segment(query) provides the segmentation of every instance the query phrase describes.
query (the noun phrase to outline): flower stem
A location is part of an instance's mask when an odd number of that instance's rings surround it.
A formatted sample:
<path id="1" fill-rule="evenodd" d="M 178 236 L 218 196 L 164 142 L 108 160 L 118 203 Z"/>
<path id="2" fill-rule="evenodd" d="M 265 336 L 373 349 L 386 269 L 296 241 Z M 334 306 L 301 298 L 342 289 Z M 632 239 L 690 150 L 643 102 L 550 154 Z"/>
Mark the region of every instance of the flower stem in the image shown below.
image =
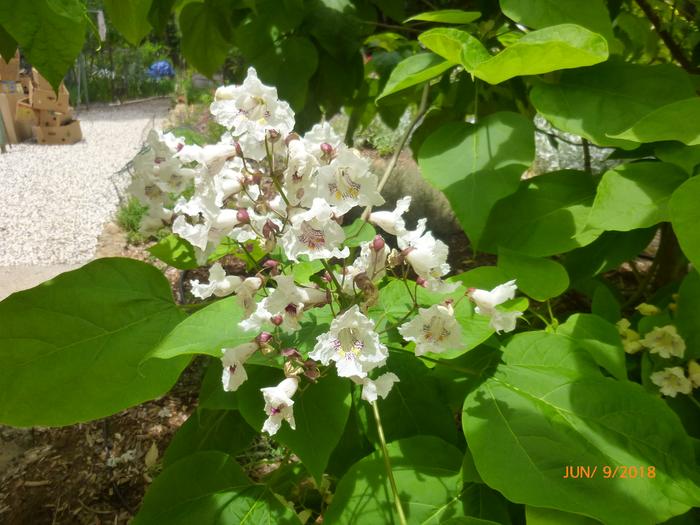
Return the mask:
<path id="1" fill-rule="evenodd" d="M 394 498 L 394 502 L 399 520 L 400 525 L 406 525 L 406 518 L 399 497 L 399 495 L 395 479 L 393 473 L 387 448 L 382 424 L 378 408 L 377 401 L 371 403 L 376 424 L 383 455 L 385 467 Z"/>

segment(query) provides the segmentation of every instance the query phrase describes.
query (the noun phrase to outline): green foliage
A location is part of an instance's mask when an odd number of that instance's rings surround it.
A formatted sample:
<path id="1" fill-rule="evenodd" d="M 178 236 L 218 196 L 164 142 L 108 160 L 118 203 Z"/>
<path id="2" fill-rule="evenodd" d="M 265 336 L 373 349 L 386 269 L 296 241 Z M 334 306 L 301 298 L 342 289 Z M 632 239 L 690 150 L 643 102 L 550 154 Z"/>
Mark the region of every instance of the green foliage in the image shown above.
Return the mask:
<path id="1" fill-rule="evenodd" d="M 478 470 L 485 482 L 512 500 L 582 514 L 610 524 L 636 522 L 661 522 L 700 503 L 700 494 L 693 445 L 673 411 L 663 402 L 648 395 L 639 385 L 604 378 L 586 354 L 576 348 L 570 340 L 549 334 L 532 332 L 515 336 L 504 349 L 503 360 L 495 375 L 466 397 L 462 419 L 465 433 Z M 591 478 L 565 479 L 565 466 L 596 466 L 602 471 L 604 466 L 635 465 L 644 470 L 647 476 L 633 479 L 599 475 Z M 493 453 L 493 449 L 509 451 L 507 459 Z M 621 497 L 625 502 L 624 516 L 618 511 Z M 653 467 L 653 477 L 649 476 L 648 467 Z"/>
<path id="2" fill-rule="evenodd" d="M 104 0 L 104 6 L 106 13 L 116 28 L 125 38 L 132 45 L 137 46 L 141 41 L 151 30 L 151 26 L 148 19 L 148 15 L 151 8 L 151 0 Z"/>
<path id="3" fill-rule="evenodd" d="M 499 249 L 498 266 L 509 279 L 516 279 L 519 289 L 529 296 L 536 300 L 541 301 L 561 295 L 569 287 L 569 278 L 565 269 L 561 264 L 550 259 L 529 256 L 504 248 Z"/>
<path id="4" fill-rule="evenodd" d="M 295 514 L 281 503 L 266 486 L 253 484 L 233 458 L 224 452 L 210 451 L 190 455 L 170 466 L 154 482 L 143 502 L 138 515 L 133 521 L 134 525 L 178 524 L 205 523 L 217 524 L 232 523 L 276 523 L 289 525 L 298 523 Z"/>
<path id="5" fill-rule="evenodd" d="M 127 234 L 127 238 L 131 244 L 137 244 L 142 241 L 142 236 L 139 231 L 142 219 L 148 211 L 148 207 L 142 205 L 136 198 L 130 198 L 125 205 L 122 205 L 117 212 L 116 219 L 117 223 Z"/>
<path id="6" fill-rule="evenodd" d="M 700 216 L 700 209 L 698 206 L 698 198 L 700 195 L 700 179 L 696 178 L 691 178 L 678 187 L 671 197 L 669 205 L 670 217 L 673 227 L 679 242 L 689 260 L 698 268 L 700 264 L 700 232 L 697 227 Z"/>
<path id="7" fill-rule="evenodd" d="M 0 343 L 2 347 L 0 373 L 4 387 L 0 400 L 0 422 L 17 426 L 49 425 L 60 426 L 104 417 L 161 395 L 169 390 L 190 359 L 183 357 L 167 361 L 142 361 L 160 341 L 184 317 L 173 302 L 168 282 L 156 268 L 130 259 L 110 258 L 97 260 L 27 291 L 19 292 L 0 303 Z"/>

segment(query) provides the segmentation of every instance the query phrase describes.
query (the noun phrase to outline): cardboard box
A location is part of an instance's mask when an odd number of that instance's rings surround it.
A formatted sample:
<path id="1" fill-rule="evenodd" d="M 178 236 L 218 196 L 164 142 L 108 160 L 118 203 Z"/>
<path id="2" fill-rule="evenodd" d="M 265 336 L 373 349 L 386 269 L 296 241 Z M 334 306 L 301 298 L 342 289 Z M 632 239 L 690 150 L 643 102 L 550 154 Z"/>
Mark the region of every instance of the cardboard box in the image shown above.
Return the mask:
<path id="1" fill-rule="evenodd" d="M 53 90 L 53 88 L 49 82 L 40 74 L 36 68 L 32 68 L 32 76 L 34 85 L 38 88 L 44 90 Z"/>
<path id="2" fill-rule="evenodd" d="M 33 137 L 33 126 L 37 126 L 39 123 L 39 110 L 32 109 L 28 98 L 24 98 L 17 102 L 15 118 L 15 129 L 18 140 L 21 141 L 26 140 Z"/>
<path id="3" fill-rule="evenodd" d="M 64 113 L 47 110 L 38 110 L 38 125 L 41 127 L 48 127 L 61 126 L 70 123 L 73 119 L 72 107 L 69 107 L 67 112 Z"/>
<path id="4" fill-rule="evenodd" d="M 65 125 L 53 127 L 44 127 L 36 126 L 32 127 L 35 138 L 39 144 L 72 144 L 82 140 L 82 135 L 79 121 L 75 120 L 70 123 Z"/>
<path id="5" fill-rule="evenodd" d="M 16 55 L 7 62 L 0 56 L 0 80 L 6 80 L 15 81 L 19 79 L 20 63 L 19 56 L 19 52 L 17 52 Z"/>
<path id="6" fill-rule="evenodd" d="M 20 82 L 22 86 L 23 90 L 24 93 L 28 94 L 29 92 L 30 87 L 32 80 L 31 82 L 31 78 L 27 75 L 20 75 Z"/>
<path id="7" fill-rule="evenodd" d="M 17 103 L 24 98 L 24 96 L 16 93 L 12 94 L 0 93 L 0 113 L 2 116 L 5 127 L 8 143 L 13 144 L 20 142 L 23 138 L 16 131 L 16 125 L 15 127 Z"/>
<path id="8" fill-rule="evenodd" d="M 62 83 L 57 94 L 52 89 L 44 90 L 30 85 L 29 96 L 32 107 L 41 110 L 49 110 L 62 113 L 68 112 L 69 106 L 69 92 Z"/>

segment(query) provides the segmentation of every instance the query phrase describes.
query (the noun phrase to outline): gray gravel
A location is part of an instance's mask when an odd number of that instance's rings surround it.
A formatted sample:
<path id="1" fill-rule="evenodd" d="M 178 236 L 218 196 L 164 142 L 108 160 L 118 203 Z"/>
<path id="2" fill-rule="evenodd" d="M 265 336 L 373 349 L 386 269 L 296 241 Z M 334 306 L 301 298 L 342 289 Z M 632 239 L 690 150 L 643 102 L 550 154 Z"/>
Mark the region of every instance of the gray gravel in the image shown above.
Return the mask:
<path id="1" fill-rule="evenodd" d="M 7 154 L 0 154 L 0 266 L 29 264 L 40 265 L 85 263 L 94 257 L 97 239 L 105 223 L 112 219 L 119 204 L 119 193 L 127 182 L 126 174 L 117 174 L 138 152 L 149 130 L 155 125 L 159 128 L 171 105 L 168 99 L 161 99 L 119 106 L 100 106 L 78 113 L 84 139 L 77 144 L 51 146 L 28 143 L 13 146 Z"/>

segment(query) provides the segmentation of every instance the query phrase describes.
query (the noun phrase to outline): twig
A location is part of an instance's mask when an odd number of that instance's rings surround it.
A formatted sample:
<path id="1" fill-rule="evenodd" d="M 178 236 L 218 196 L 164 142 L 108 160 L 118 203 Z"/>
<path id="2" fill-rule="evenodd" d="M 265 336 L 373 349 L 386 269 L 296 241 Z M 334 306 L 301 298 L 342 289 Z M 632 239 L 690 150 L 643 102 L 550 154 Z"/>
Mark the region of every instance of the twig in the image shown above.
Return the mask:
<path id="1" fill-rule="evenodd" d="M 386 184 L 395 167 L 399 157 L 414 129 L 423 117 L 427 110 L 429 90 L 429 83 L 426 83 L 423 90 L 419 107 L 417 113 L 406 131 L 393 154 L 377 187 L 377 191 L 381 192 L 383 188 Z M 364 211 L 361 218 L 366 221 L 371 213 L 372 207 L 370 204 Z"/>
<path id="2" fill-rule="evenodd" d="M 634 0 L 652 24 L 654 28 L 670 52 L 673 58 L 689 73 L 698 73 L 698 68 L 692 65 L 685 55 L 683 50 L 673 38 L 671 34 L 662 27 L 661 21 L 657 13 L 652 9 L 647 0 Z"/>
<path id="3" fill-rule="evenodd" d="M 376 424 L 386 471 L 393 495 L 395 505 L 400 525 L 406 525 L 406 518 L 399 497 L 399 493 L 393 473 L 387 447 L 377 403 L 376 401 L 371 403 Z"/>
<path id="4" fill-rule="evenodd" d="M 582 143 L 581 143 L 583 151 L 584 169 L 587 173 L 592 174 L 591 162 L 590 145 L 588 140 L 582 137 Z"/>

